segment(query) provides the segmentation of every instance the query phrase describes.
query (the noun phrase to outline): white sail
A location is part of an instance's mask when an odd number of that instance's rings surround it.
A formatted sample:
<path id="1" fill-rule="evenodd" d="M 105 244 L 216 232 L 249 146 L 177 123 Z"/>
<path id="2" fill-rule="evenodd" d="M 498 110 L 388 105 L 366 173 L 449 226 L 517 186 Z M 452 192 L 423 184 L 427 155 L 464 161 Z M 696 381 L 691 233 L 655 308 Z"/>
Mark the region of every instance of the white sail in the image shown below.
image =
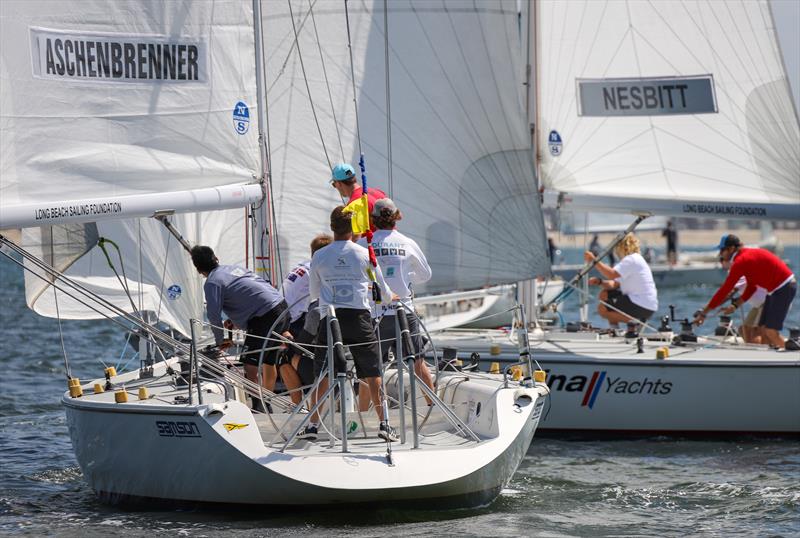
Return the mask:
<path id="1" fill-rule="evenodd" d="M 256 105 L 252 5 L 237 1 L 196 2 L 88 1 L 2 2 L 2 29 L 0 43 L 0 229 L 151 215 L 156 210 L 187 211 L 225 207 L 241 207 L 261 197 L 261 190 L 254 180 L 258 175 L 258 130 L 249 122 Z"/>
<path id="2" fill-rule="evenodd" d="M 388 164 L 383 1 L 350 3 L 350 19 L 361 141 L 366 160 L 368 183 L 392 196 L 405 215 L 398 227 L 420 244 L 432 265 L 434 276 L 425 291 L 462 289 L 518 280 L 549 272 L 525 112 L 525 26 L 521 26 L 516 2 L 426 1 L 389 1 L 389 54 L 392 131 L 392 182 L 390 187 Z M 294 262 L 308 256 L 308 244 L 315 233 L 327 231 L 329 210 L 340 200 L 328 183 L 330 172 L 324 149 L 332 162 L 357 160 L 358 151 L 344 4 L 318 3 L 292 2 L 300 45 L 295 44 L 287 7 L 271 4 L 263 17 L 269 57 L 267 72 L 272 175 L 282 259 Z M 311 93 L 310 102 L 300 62 L 301 55 Z M 321 144 L 315 121 L 319 122 L 326 148 Z"/>
<path id="3" fill-rule="evenodd" d="M 23 229 L 22 246 L 62 271 L 69 277 L 128 313 L 149 312 L 151 321 L 159 320 L 185 335 L 190 335 L 189 319 L 203 319 L 203 280 L 192 265 L 189 255 L 161 223 L 153 219 L 142 218 L 103 222 L 87 226 L 90 231 L 64 231 L 65 225 Z M 222 263 L 245 265 L 249 258 L 246 251 L 244 208 L 230 210 L 178 215 L 171 220 L 190 243 L 212 246 Z M 66 294 L 48 287 L 33 266 L 26 262 L 25 283 L 27 305 L 39 315 L 69 319 L 100 319 L 111 312 L 98 312 Z M 105 248 L 115 269 L 110 267 L 102 250 L 96 244 L 99 237 L 107 238 L 119 246 L 119 252 L 109 242 Z M 91 249 L 85 255 L 79 246 L 87 239 Z M 67 285 L 57 284 L 63 289 L 71 291 Z M 57 239 L 52 243 L 51 234 Z"/>
<path id="4" fill-rule="evenodd" d="M 22 226 L 21 243 L 27 250 L 128 313 L 142 311 L 188 335 L 190 318 L 203 318 L 202 282 L 186 252 L 157 220 L 130 216 L 149 216 L 158 211 L 176 212 L 171 222 L 193 244 L 209 244 L 224 263 L 246 264 L 244 206 L 262 197 L 258 143 L 253 16 L 251 3 L 220 0 L 212 2 L 92 1 L 75 2 L 2 2 L 0 46 L 0 227 Z M 50 287 L 30 263 L 26 262 L 26 297 L 29 307 L 41 315 L 77 319 L 97 319 L 105 315 Z M 104 237 L 113 270 L 97 243 Z M 236 207 L 226 211 L 200 211 Z"/>
<path id="5" fill-rule="evenodd" d="M 541 183 L 561 195 L 559 202 L 625 212 L 636 211 L 713 218 L 797 219 L 800 215 L 800 133 L 767 1 L 722 2 L 708 1 L 542 1 L 537 3 L 537 107 Z"/>

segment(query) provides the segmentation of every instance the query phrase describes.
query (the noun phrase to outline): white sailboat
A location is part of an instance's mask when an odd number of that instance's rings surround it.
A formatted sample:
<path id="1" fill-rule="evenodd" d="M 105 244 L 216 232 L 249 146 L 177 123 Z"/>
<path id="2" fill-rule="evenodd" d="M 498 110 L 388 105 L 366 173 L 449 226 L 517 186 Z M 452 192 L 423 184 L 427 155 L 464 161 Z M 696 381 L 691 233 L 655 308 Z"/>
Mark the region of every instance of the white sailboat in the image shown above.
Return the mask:
<path id="1" fill-rule="evenodd" d="M 349 408 L 347 379 L 332 378 L 323 435 L 317 444 L 295 439 L 309 415 L 243 378 L 234 357 L 204 356 L 201 283 L 182 247 L 184 241 L 209 244 L 228 262 L 245 264 L 273 277 L 305 255 L 309 238 L 326 228 L 329 209 L 337 203 L 326 183 L 330 164 L 321 158 L 338 142 L 352 156 L 356 140 L 364 141 L 369 169 L 398 178 L 392 193 L 413 224 L 404 230 L 427 246 L 438 278 L 429 289 L 509 283 L 546 269 L 537 193 L 528 180 L 532 171 L 516 79 L 521 72 L 520 47 L 509 40 L 517 31 L 517 12 L 500 2 L 490 11 L 462 1 L 431 9 L 427 3 L 393 3 L 386 19 L 381 1 L 355 6 L 346 18 L 343 6 L 287 5 L 233 2 L 95 1 L 3 4 L 0 55 L 1 138 L 0 229 L 22 229 L 20 245 L 2 234 L 0 241 L 28 271 L 26 290 L 29 306 L 41 314 L 67 318 L 109 318 L 138 338 L 139 368 L 123 374 L 107 368 L 104 377 L 83 384 L 67 370 L 69 389 L 62 399 L 77 460 L 89 485 L 107 501 L 141 499 L 242 504 L 305 505 L 348 503 L 414 503 L 461 507 L 489 503 L 509 481 L 532 441 L 549 390 L 542 382 L 487 374 L 437 370 L 437 393 L 428 393 L 399 359 L 386 376 L 387 392 L 394 395 L 390 418 L 402 437 L 398 444 L 376 440 L 374 419 Z M 390 57 L 391 90 L 414 96 L 418 104 L 371 110 L 374 93 L 389 96 L 374 70 L 385 73 L 384 52 Z M 406 181 L 445 172 L 448 182 L 430 181 L 427 206 L 414 208 Z M 442 88 L 477 76 L 482 81 L 494 69 L 492 86 L 458 87 L 459 105 Z M 477 127 L 466 113 L 478 106 L 493 107 Z M 272 414 L 255 413 L 247 405 L 254 399 L 271 404 Z M 394 146 L 386 142 L 386 116 L 393 109 Z M 330 121 L 317 121 L 323 113 L 315 104 L 328 95 Z M 355 86 L 362 131 L 357 133 L 352 96 Z M 448 132 L 464 137 L 437 148 Z M 314 78 L 299 74 L 301 59 Z M 393 34 L 384 42 L 387 17 Z M 465 36 L 484 34 L 480 45 Z M 352 61 L 347 48 L 352 28 Z"/>
<path id="2" fill-rule="evenodd" d="M 537 141 L 538 176 L 547 201 L 562 208 L 630 214 L 775 220 L 800 218 L 800 134 L 768 2 L 610 2 L 544 0 L 531 3 L 531 68 L 536 85 L 531 93 L 532 125 Z M 745 345 L 722 330 L 720 336 L 694 337 L 656 320 L 638 337 L 609 336 L 574 325 L 575 332 L 544 330 L 535 334 L 536 352 L 548 372 L 553 404 L 542 423 L 542 429 L 559 433 L 721 435 L 754 434 L 800 435 L 800 351 L 773 351 L 763 346 Z M 440 339 L 440 344 L 458 348 L 460 357 L 480 352 L 484 360 L 498 361 L 515 356 L 513 336 L 497 332 L 494 344 L 485 344 L 486 333 L 460 333 Z"/>

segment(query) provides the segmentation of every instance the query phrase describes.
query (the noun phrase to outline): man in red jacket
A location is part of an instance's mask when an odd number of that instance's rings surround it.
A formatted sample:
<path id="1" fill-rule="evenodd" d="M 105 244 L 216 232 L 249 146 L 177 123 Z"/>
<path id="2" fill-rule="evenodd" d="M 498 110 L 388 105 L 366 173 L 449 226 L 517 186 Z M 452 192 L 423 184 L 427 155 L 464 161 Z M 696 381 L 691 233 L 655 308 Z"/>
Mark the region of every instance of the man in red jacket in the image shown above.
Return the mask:
<path id="1" fill-rule="evenodd" d="M 344 206 L 362 197 L 362 188 L 358 183 L 356 174 L 354 168 L 350 165 L 346 163 L 339 163 L 332 170 L 331 184 L 338 192 L 342 198 Z M 368 187 L 367 195 L 368 201 L 369 213 L 372 213 L 375 201 L 386 197 L 386 195 L 382 190 L 372 187 Z M 375 226 L 371 224 L 373 233 L 375 230 Z"/>
<path id="2" fill-rule="evenodd" d="M 785 347 L 785 342 L 780 333 L 797 290 L 797 282 L 795 277 L 783 261 L 767 250 L 756 248 L 744 248 L 739 238 L 732 234 L 722 236 L 719 246 L 721 262 L 727 262 L 731 264 L 727 278 L 709 302 L 698 314 L 693 322 L 699 325 L 703 322 L 708 312 L 720 306 L 726 299 L 742 275 L 746 278 L 747 285 L 741 297 L 734 302 L 733 306 L 738 307 L 746 302 L 759 286 L 768 291 L 759 323 L 763 335 L 772 346 L 779 348 Z"/>

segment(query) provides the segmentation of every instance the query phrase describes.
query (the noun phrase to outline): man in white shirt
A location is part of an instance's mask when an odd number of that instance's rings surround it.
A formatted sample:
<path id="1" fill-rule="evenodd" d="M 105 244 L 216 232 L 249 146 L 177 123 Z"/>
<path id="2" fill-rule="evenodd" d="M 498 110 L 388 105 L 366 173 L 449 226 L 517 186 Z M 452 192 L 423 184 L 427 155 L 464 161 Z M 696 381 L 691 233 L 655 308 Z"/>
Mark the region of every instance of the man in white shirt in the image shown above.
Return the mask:
<path id="1" fill-rule="evenodd" d="M 371 215 L 371 220 L 376 230 L 373 236 L 372 245 L 379 265 L 387 282 L 407 307 L 411 307 L 413 286 L 427 282 L 432 277 L 432 272 L 424 254 L 414 240 L 397 231 L 396 224 L 402 218 L 402 214 L 390 198 L 376 200 Z M 416 355 L 415 366 L 416 375 L 433 391 L 433 380 L 421 354 L 423 346 L 418 321 L 415 315 L 409 312 L 407 316 L 411 341 L 415 348 L 410 351 Z M 395 314 L 397 301 L 376 307 L 375 314 L 380 320 L 378 332 L 382 341 L 396 337 Z M 390 349 L 394 349 L 394 342 L 385 342 L 382 346 L 383 361 L 386 361 Z"/>
<path id="2" fill-rule="evenodd" d="M 333 306 L 341 329 L 343 344 L 350 345 L 358 378 L 367 383 L 377 413 L 380 420 L 379 437 L 388 441 L 397 441 L 397 436 L 383 412 L 381 384 L 380 354 L 372 320 L 372 285 L 378 285 L 382 299 L 391 302 L 393 294 L 383 277 L 380 267 L 371 267 L 367 249 L 351 241 L 352 237 L 351 213 L 345 213 L 341 205 L 332 211 L 330 225 L 334 235 L 333 243 L 317 251 L 312 257 L 309 286 L 311 300 L 319 299 L 320 322 L 316 341 L 319 346 L 315 351 L 315 375 L 324 375 L 327 368 L 327 327 L 329 306 Z M 320 413 L 314 413 L 308 426 L 299 434 L 302 439 L 316 440 Z M 328 379 L 323 377 L 316 393 L 312 395 L 312 407 L 328 387 Z M 347 366 L 336 356 L 334 360 L 336 372 L 344 372 Z M 374 275 L 374 282 L 370 275 Z"/>

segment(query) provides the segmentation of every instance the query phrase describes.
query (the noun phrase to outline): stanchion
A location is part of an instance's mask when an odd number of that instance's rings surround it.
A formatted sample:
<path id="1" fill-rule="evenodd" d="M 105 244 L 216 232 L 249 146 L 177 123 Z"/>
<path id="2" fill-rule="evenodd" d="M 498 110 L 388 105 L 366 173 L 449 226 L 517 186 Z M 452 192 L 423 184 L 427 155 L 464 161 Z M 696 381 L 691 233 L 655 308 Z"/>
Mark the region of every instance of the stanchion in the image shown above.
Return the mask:
<path id="1" fill-rule="evenodd" d="M 408 361 L 408 368 L 410 380 L 411 414 L 413 444 L 413 448 L 419 448 L 419 440 L 417 422 L 417 402 L 415 360 L 415 349 L 411 340 L 408 322 L 405 311 L 401 305 L 396 310 L 396 319 L 400 329 L 398 336 L 398 355 L 402 349 L 406 351 L 401 362 Z M 399 346 L 402 342 L 402 348 Z"/>

